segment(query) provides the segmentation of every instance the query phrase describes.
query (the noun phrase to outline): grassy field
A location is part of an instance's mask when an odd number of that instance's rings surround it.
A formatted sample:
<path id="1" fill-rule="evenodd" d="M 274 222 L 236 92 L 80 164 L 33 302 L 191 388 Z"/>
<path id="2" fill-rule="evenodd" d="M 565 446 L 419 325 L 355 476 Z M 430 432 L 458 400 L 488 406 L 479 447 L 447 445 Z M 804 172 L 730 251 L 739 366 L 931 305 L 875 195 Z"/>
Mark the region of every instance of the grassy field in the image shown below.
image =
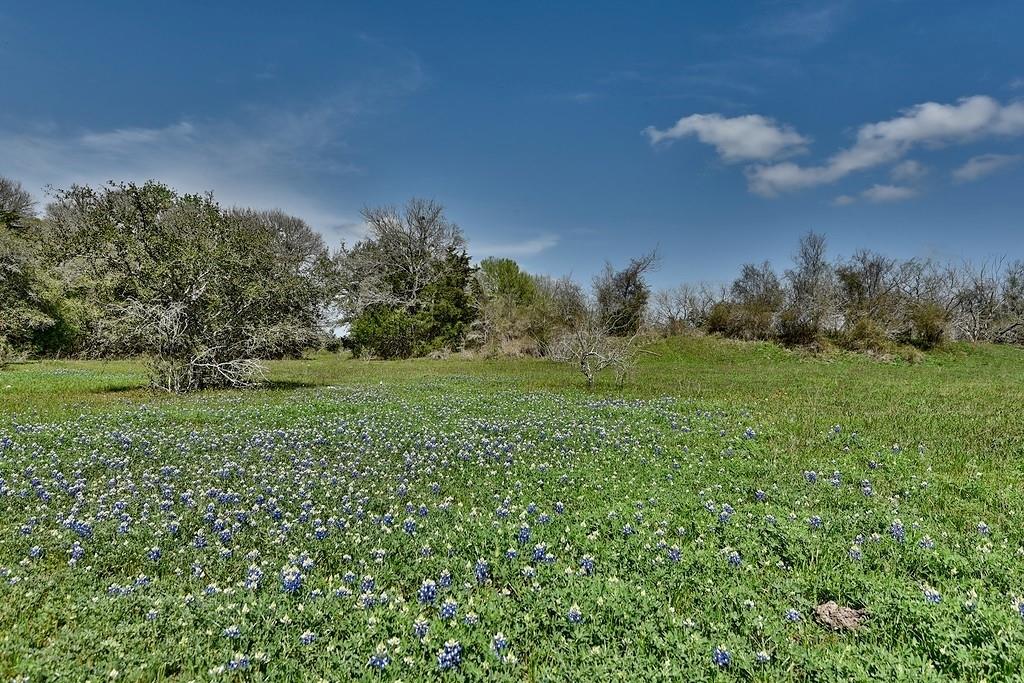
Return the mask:
<path id="1" fill-rule="evenodd" d="M 0 373 L 0 677 L 41 679 L 298 679 L 695 680 L 729 678 L 756 680 L 1008 680 L 1024 669 L 1024 350 L 960 346 L 928 354 L 920 364 L 882 363 L 850 354 L 809 357 L 767 345 L 684 337 L 656 344 L 625 389 L 606 383 L 587 391 L 572 369 L 537 360 L 433 360 L 366 362 L 331 356 L 273 364 L 271 389 L 174 397 L 151 394 L 140 363 L 37 362 L 16 365 Z M 829 600 L 864 612 L 858 629 L 840 632 L 818 622 L 814 607 Z"/>

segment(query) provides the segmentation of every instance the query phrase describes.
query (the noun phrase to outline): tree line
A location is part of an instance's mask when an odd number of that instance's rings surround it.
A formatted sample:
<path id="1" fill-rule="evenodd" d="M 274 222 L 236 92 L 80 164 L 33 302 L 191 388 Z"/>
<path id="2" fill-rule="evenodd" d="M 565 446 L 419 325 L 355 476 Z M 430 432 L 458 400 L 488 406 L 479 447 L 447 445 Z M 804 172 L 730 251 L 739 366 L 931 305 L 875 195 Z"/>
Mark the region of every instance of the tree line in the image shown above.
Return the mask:
<path id="1" fill-rule="evenodd" d="M 412 199 L 403 206 L 364 209 L 365 237 L 332 251 L 303 220 L 283 212 L 221 207 L 211 194 L 181 194 L 158 182 L 78 186 L 56 191 L 41 212 L 19 183 L 0 177 L 0 362 L 21 356 L 101 358 L 143 356 L 148 359 L 152 386 L 172 391 L 257 384 L 263 379 L 263 360 L 297 356 L 310 349 L 347 347 L 356 357 L 401 358 L 470 349 L 497 354 L 544 356 L 574 364 L 589 382 L 609 367 L 622 381 L 649 335 L 696 330 L 738 338 L 775 340 L 792 346 L 830 342 L 858 350 L 884 351 L 905 343 L 928 348 L 951 338 L 1010 343 L 1024 342 L 1024 265 L 1019 261 L 952 265 L 917 259 L 902 261 L 860 250 L 847 260 L 829 261 L 824 238 L 811 232 L 801 239 L 791 267 L 779 275 L 770 263 L 746 264 L 730 286 L 688 285 L 652 293 L 647 278 L 661 260 L 653 251 L 616 268 L 607 264 L 587 288 L 571 278 L 527 273 L 512 259 L 487 258 L 474 265 L 463 232 L 434 200 Z"/>

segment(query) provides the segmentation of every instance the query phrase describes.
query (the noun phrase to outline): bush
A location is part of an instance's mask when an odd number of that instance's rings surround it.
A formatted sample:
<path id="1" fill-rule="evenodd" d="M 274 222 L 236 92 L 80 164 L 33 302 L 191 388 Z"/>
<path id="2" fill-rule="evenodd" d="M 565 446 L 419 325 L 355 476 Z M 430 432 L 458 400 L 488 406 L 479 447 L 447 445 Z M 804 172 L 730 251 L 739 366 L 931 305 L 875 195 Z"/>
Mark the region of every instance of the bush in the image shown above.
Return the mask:
<path id="1" fill-rule="evenodd" d="M 945 341 L 948 322 L 948 314 L 942 306 L 932 302 L 921 302 L 913 307 L 910 314 L 911 332 L 911 342 L 916 346 L 926 350 L 936 347 Z"/>
<path id="2" fill-rule="evenodd" d="M 417 326 L 414 320 L 405 310 L 383 306 L 370 306 L 351 325 L 347 339 L 348 345 L 356 357 L 369 356 L 386 359 L 406 358 L 411 357 L 416 349 Z"/>
<path id="3" fill-rule="evenodd" d="M 819 331 L 818 326 L 811 320 L 804 316 L 796 308 L 790 307 L 783 310 L 779 315 L 776 327 L 779 341 L 788 346 L 809 346 L 818 341 Z"/>

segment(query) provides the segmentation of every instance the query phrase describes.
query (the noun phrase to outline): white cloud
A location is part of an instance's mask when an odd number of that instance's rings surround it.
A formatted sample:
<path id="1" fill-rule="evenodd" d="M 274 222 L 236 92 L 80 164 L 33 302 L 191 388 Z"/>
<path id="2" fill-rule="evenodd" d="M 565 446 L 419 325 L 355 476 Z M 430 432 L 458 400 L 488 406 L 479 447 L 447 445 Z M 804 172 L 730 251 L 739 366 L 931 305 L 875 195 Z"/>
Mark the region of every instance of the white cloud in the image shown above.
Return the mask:
<path id="1" fill-rule="evenodd" d="M 916 145 L 933 146 L 965 142 L 989 136 L 1007 136 L 1024 134 L 1024 101 L 1003 105 L 988 96 L 975 96 L 962 99 L 955 104 L 923 103 L 906 110 L 903 115 L 889 120 L 864 125 L 858 131 L 855 144 L 829 158 L 825 164 L 817 166 L 800 166 L 792 162 L 755 166 L 747 171 L 751 190 L 765 196 L 774 196 L 780 193 L 834 182 L 852 173 L 897 161 Z"/>
<path id="2" fill-rule="evenodd" d="M 890 171 L 890 176 L 894 181 L 901 182 L 909 182 L 917 180 L 928 174 L 929 169 L 924 165 L 917 161 L 913 160 L 906 160 L 893 167 Z"/>
<path id="3" fill-rule="evenodd" d="M 868 201 L 876 203 L 901 201 L 912 198 L 917 195 L 917 191 L 911 187 L 888 185 L 876 184 L 862 192 L 862 196 Z"/>
<path id="4" fill-rule="evenodd" d="M 473 251 L 483 257 L 520 257 L 536 255 L 557 245 L 559 241 L 559 236 L 551 234 L 547 234 L 534 238 L 519 242 L 480 244 L 474 246 Z"/>
<path id="5" fill-rule="evenodd" d="M 652 145 L 694 135 L 703 143 L 713 145 L 724 161 L 730 162 L 759 160 L 764 161 L 802 151 L 809 140 L 790 127 L 778 124 L 773 120 L 757 114 L 727 118 L 717 114 L 694 114 L 680 119 L 670 128 L 663 130 L 650 126 L 644 130 Z"/>
<path id="6" fill-rule="evenodd" d="M 1022 155 L 996 154 L 983 154 L 971 158 L 963 165 L 952 172 L 953 179 L 958 182 L 971 182 L 998 171 L 1014 165 L 1022 160 Z"/>
<path id="7" fill-rule="evenodd" d="M 846 206 L 854 203 L 857 201 L 856 198 L 850 195 L 840 195 L 832 200 L 832 204 L 836 206 Z"/>

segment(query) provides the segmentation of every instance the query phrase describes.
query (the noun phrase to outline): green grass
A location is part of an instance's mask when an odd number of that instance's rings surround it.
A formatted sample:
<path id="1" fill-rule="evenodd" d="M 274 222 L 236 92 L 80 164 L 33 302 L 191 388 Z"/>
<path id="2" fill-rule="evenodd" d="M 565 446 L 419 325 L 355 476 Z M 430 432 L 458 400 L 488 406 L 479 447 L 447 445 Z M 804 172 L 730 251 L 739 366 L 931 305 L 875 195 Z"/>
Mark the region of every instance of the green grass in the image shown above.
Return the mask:
<path id="1" fill-rule="evenodd" d="M 196 679 L 491 678 L 511 680 L 617 679 L 1002 680 L 1024 669 L 1024 619 L 1014 601 L 1024 593 L 1024 350 L 962 345 L 927 354 L 921 363 L 882 363 L 857 355 L 808 356 L 767 345 L 682 337 L 654 344 L 626 388 L 605 381 L 588 390 L 573 369 L 539 360 L 464 359 L 369 362 L 328 355 L 272 364 L 270 389 L 176 397 L 150 393 L 141 363 L 49 361 L 17 364 L 0 373 L 0 599 L 0 677 L 88 679 Z M 813 606 L 830 599 L 869 610 L 866 625 L 854 633 L 834 633 L 814 623 Z M 448 570 L 454 579 L 432 606 L 418 602 L 420 584 Z M 300 565 L 303 555 L 314 561 L 295 594 L 282 591 L 281 569 Z M 463 647 L 458 668 L 441 673 L 436 656 L 450 638 Z M 362 576 L 373 575 L 376 606 L 359 606 Z M 437 607 L 446 596 L 459 603 L 456 620 L 440 619 Z M 367 665 L 379 646 L 391 662 L 382 673 Z M 722 645 L 732 659 L 724 669 L 712 663 L 712 650 Z M 241 585 L 254 564 L 264 575 L 255 590 Z M 498 630 L 510 641 L 501 659 L 491 647 Z M 411 634 L 417 617 L 431 622 L 425 640 Z M 551 562 L 530 559 L 536 542 L 545 542 Z M 521 522 L 532 527 L 528 544 L 515 540 Z M 488 575 L 478 584 L 473 565 L 486 559 Z M 593 575 L 579 571 L 583 556 L 595 558 Z M 72 520 L 88 522 L 92 534 L 76 535 Z M 566 618 L 575 603 L 584 617 L 578 625 Z M 906 531 L 902 544 L 891 533 L 897 519 Z M 943 596 L 936 605 L 924 599 L 926 588 Z M 417 522 L 412 536 L 401 528 L 406 518 Z M 76 538 L 83 557 L 68 562 Z M 742 559 L 736 568 L 726 558 L 735 549 Z"/>

